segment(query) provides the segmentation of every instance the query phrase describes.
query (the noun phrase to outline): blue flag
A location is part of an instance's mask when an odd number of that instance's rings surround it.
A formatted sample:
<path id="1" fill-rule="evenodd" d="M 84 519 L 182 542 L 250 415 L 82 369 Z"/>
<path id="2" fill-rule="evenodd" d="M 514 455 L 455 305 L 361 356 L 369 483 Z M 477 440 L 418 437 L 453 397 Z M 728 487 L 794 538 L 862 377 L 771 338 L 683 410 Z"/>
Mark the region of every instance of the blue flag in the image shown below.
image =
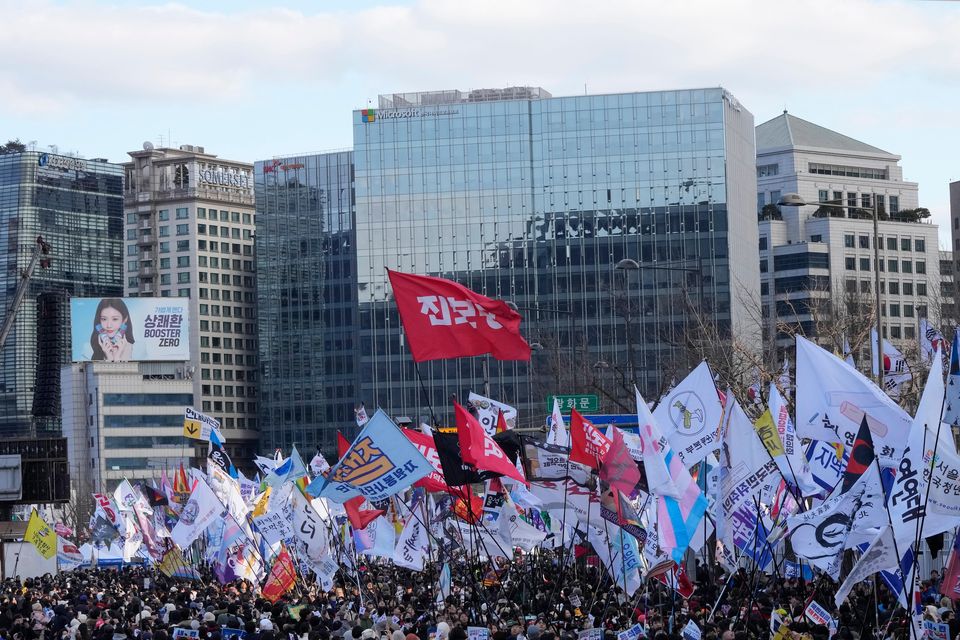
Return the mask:
<path id="1" fill-rule="evenodd" d="M 318 476 L 307 488 L 307 493 L 315 497 L 325 497 L 341 504 L 356 496 L 362 496 L 373 502 L 380 501 L 407 488 L 435 470 L 431 464 L 402 432 L 386 413 L 378 409 L 374 416 L 369 420 L 341 459 L 331 469 L 326 477 Z"/>

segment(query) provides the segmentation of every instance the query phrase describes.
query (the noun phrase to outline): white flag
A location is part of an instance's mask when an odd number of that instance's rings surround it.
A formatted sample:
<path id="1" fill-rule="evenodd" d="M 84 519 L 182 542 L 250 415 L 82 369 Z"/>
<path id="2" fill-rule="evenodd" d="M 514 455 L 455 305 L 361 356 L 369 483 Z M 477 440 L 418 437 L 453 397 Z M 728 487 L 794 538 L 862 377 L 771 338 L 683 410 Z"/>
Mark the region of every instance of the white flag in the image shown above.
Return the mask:
<path id="1" fill-rule="evenodd" d="M 267 488 L 271 495 L 261 497 L 258 501 L 258 506 L 253 513 L 253 523 L 269 545 L 275 546 L 292 536 L 293 516 L 293 508 L 291 497 L 293 483 L 286 483 L 278 489 Z M 263 502 L 263 506 L 259 506 L 261 501 Z"/>
<path id="2" fill-rule="evenodd" d="M 903 387 L 913 378 L 905 357 L 899 350 L 886 340 L 882 340 L 882 347 L 883 353 L 882 358 L 884 375 L 883 380 L 884 391 L 894 399 L 899 399 Z M 871 329 L 872 366 L 873 374 L 878 376 L 878 361 L 876 352 L 877 336 L 876 329 Z"/>
<path id="3" fill-rule="evenodd" d="M 225 517 L 226 509 L 216 496 L 205 480 L 195 470 L 191 472 L 195 485 L 187 504 L 182 509 L 179 520 L 171 532 L 171 538 L 181 549 L 185 549 L 198 537 L 216 520 Z"/>
<path id="4" fill-rule="evenodd" d="M 934 358 L 902 458 L 899 463 L 888 502 L 893 529 L 898 545 L 908 545 L 918 538 L 922 539 L 955 528 L 960 521 L 960 460 L 953 448 L 951 428 L 941 423 L 944 392 L 941 359 Z M 931 465 L 936 465 L 936 473 L 931 476 Z M 918 530 L 919 522 L 923 522 L 922 531 Z M 928 488 L 930 481 L 935 485 Z"/>
<path id="5" fill-rule="evenodd" d="M 299 491 L 293 491 L 293 531 L 295 536 L 304 544 L 308 558 L 315 562 L 329 554 L 328 526 L 312 503 L 320 499 L 310 500 Z"/>
<path id="6" fill-rule="evenodd" d="M 553 410 L 550 419 L 549 431 L 547 436 L 546 443 L 567 447 L 570 446 L 569 435 L 563 419 L 559 403 L 555 396 Z"/>
<path id="7" fill-rule="evenodd" d="M 856 369 L 856 365 L 853 356 L 851 347 L 846 337 L 844 337 L 843 346 L 843 358 L 844 362 L 850 366 L 851 368 Z"/>
<path id="8" fill-rule="evenodd" d="M 478 416 L 478 420 L 486 433 L 491 436 L 496 435 L 498 416 L 502 410 L 507 428 L 511 429 L 515 427 L 518 413 L 517 409 L 511 406 L 475 393 L 471 392 L 468 397 L 470 404 L 476 409 Z"/>
<path id="9" fill-rule="evenodd" d="M 884 526 L 860 557 L 836 592 L 835 597 L 835 603 L 837 607 L 841 605 L 857 583 L 861 582 L 877 572 L 890 569 L 897 570 L 899 566 L 899 562 L 893 537 L 891 526 Z"/>
<path id="10" fill-rule="evenodd" d="M 711 372 L 706 362 L 702 362 L 688 376 L 669 392 L 652 413 L 656 423 L 686 467 L 689 468 L 700 461 L 710 452 L 720 446 L 720 435 L 723 410 Z"/>
<path id="11" fill-rule="evenodd" d="M 909 415 L 867 378 L 842 362 L 839 358 L 806 339 L 797 336 L 797 349 L 796 428 L 799 437 L 852 446 L 865 413 L 878 457 L 883 461 L 899 460 L 906 442 L 912 420 Z"/>
<path id="12" fill-rule="evenodd" d="M 945 353 L 946 349 L 946 343 L 942 333 L 931 324 L 927 318 L 921 318 L 919 324 L 919 340 L 921 353 L 925 362 L 931 362 L 935 351 L 939 349 L 941 353 Z"/>
<path id="13" fill-rule="evenodd" d="M 654 417 L 636 386 L 635 392 L 641 453 L 647 480 L 649 491 L 655 494 L 679 498 L 681 494 L 675 484 L 667 466 L 664 455 L 657 455 L 657 451 L 669 451 L 671 446 L 658 426 Z"/>
<path id="14" fill-rule="evenodd" d="M 355 410 L 355 415 L 356 423 L 359 427 L 363 427 L 369 420 L 368 416 L 363 403 L 361 403 Z"/>
<path id="15" fill-rule="evenodd" d="M 803 496 L 810 496 L 818 494 L 821 488 L 814 480 L 794 425 L 789 414 L 789 409 L 786 402 L 775 385 L 771 384 L 769 392 L 768 404 L 772 419 L 779 435 L 783 446 L 783 455 L 773 456 L 783 476 L 795 486 L 799 488 Z"/>
<path id="16" fill-rule="evenodd" d="M 854 528 L 882 525 L 873 518 L 878 513 L 883 514 L 883 497 L 876 466 L 872 465 L 846 493 L 835 495 L 819 505 L 799 514 L 788 516 L 786 524 L 794 552 L 831 576 L 838 581 L 843 550 L 851 546 L 848 539 Z"/>
<path id="17" fill-rule="evenodd" d="M 418 571 L 423 571 L 425 558 L 428 550 L 428 532 L 418 516 L 411 514 L 397 542 L 393 557 L 395 565 Z"/>
<path id="18" fill-rule="evenodd" d="M 776 466 L 732 392 L 727 393 L 726 423 L 723 444 L 723 467 L 720 497 L 722 508 L 721 529 L 720 536 L 733 542 L 735 546 L 746 553 L 763 568 L 773 559 L 766 542 L 766 532 L 769 528 L 763 524 L 763 513 L 760 507 L 765 495 L 772 492 L 780 483 L 782 478 Z"/>

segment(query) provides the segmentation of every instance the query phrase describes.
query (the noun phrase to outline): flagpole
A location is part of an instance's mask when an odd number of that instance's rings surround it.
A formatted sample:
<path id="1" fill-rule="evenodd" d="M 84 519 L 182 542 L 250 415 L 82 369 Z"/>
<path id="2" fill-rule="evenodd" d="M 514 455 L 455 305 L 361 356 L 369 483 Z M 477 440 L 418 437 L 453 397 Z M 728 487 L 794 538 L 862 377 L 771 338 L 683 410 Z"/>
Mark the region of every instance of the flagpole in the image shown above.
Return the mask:
<path id="1" fill-rule="evenodd" d="M 913 592 L 913 576 L 915 575 L 916 561 L 916 556 L 913 563 L 914 568 L 911 572 L 910 598 L 907 599 L 907 609 L 908 619 L 909 637 L 913 638 L 915 634 L 912 618 L 913 614 L 912 610 Z M 881 497 L 883 497 L 882 474 L 878 456 L 874 453 L 873 461 L 877 469 L 878 475 L 878 480 L 881 485 Z M 897 566 L 900 567 L 902 563 L 902 557 L 896 540 L 897 536 L 894 533 L 893 538 L 894 549 L 897 559 Z M 882 500 L 886 512 L 889 526 L 893 530 L 892 516 L 888 505 L 886 499 Z M 847 529 L 847 534 L 852 526 L 852 516 L 859 510 L 860 506 L 859 501 L 851 516 L 851 523 Z M 926 424 L 924 427 L 926 436 Z M 928 484 L 928 496 L 929 494 L 929 482 Z M 921 640 L 917 638 L 914 640 Z"/>
<path id="2" fill-rule="evenodd" d="M 434 427 L 438 427 L 439 423 L 431 403 L 430 397 L 425 386 L 419 367 L 419 362 L 414 358 L 414 365 L 416 374 L 425 402 L 426 402 L 431 414 L 431 418 Z"/>
<path id="3" fill-rule="evenodd" d="M 914 589 L 916 574 L 918 567 L 917 562 L 923 530 L 929 504 L 929 497 L 932 485 L 932 471 L 936 463 L 936 453 L 938 448 L 940 435 L 942 428 L 942 420 L 940 420 L 938 426 L 934 444 L 933 455 L 930 462 L 930 477 L 927 482 L 926 493 L 924 499 L 924 509 L 922 517 L 917 521 L 915 537 L 913 545 L 913 560 L 911 568 L 909 580 L 910 584 L 910 595 L 907 599 L 908 611 L 908 615 L 913 615 L 912 608 L 914 600 Z M 923 447 L 924 451 L 928 432 L 928 425 L 924 422 Z M 897 550 L 898 568 L 902 563 L 902 558 Z M 896 535 L 894 535 L 894 542 L 896 545 Z"/>

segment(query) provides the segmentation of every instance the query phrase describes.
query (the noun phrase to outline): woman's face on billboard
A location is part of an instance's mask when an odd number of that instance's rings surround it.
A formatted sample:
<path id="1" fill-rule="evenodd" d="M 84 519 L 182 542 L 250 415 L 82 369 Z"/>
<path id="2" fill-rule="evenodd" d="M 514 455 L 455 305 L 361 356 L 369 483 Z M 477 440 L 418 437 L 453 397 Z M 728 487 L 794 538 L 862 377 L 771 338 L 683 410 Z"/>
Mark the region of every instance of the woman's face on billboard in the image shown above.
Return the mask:
<path id="1" fill-rule="evenodd" d="M 99 322 L 104 332 L 111 336 L 117 333 L 125 320 L 120 311 L 110 307 L 107 307 L 102 310 L 99 318 Z"/>

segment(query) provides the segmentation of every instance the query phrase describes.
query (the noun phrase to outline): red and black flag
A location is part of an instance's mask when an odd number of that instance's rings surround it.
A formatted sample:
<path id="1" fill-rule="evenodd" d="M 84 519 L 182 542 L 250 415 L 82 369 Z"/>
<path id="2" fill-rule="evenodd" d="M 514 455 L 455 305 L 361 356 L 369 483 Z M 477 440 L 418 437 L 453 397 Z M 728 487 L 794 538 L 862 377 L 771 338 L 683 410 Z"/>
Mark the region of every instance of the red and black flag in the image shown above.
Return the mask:
<path id="1" fill-rule="evenodd" d="M 864 414 L 856 437 L 851 449 L 848 463 L 842 477 L 841 493 L 847 492 L 874 462 L 875 456 L 874 446 L 868 424 L 868 416 Z"/>

